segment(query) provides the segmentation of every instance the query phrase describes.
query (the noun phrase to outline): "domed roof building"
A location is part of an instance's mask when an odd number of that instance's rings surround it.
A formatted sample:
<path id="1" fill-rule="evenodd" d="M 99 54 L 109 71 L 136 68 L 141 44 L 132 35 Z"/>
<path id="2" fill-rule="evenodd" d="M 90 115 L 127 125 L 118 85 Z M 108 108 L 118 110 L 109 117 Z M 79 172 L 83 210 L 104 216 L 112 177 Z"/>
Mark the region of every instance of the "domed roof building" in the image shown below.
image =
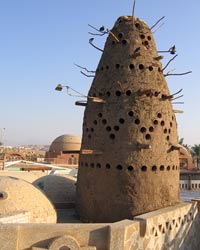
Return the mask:
<path id="1" fill-rule="evenodd" d="M 78 137 L 74 135 L 65 134 L 67 135 L 62 135 L 58 137 L 54 140 L 50 146 L 49 150 L 46 154 L 46 161 L 53 164 L 68 166 L 69 165 L 73 165 L 76 167 L 78 167 L 78 163 L 79 155 L 81 144 L 81 139 Z"/>
<path id="2" fill-rule="evenodd" d="M 33 185 L 43 191 L 43 192 L 47 197 L 54 205 L 57 208 L 69 208 L 74 207 L 75 201 L 76 189 L 76 185 L 75 187 L 76 179 L 73 177 L 68 175 L 64 175 L 52 174 L 54 175 L 50 175 L 44 176 L 40 178 L 33 182 Z"/>
<path id="3" fill-rule="evenodd" d="M 21 179 L 13 177 L 5 176 L 0 176 L 0 216 L 6 216 L 13 213 L 26 211 L 30 212 L 30 223 L 56 223 L 57 219 L 56 212 L 52 204 L 51 203 L 40 190 L 36 188 L 31 184 Z"/>

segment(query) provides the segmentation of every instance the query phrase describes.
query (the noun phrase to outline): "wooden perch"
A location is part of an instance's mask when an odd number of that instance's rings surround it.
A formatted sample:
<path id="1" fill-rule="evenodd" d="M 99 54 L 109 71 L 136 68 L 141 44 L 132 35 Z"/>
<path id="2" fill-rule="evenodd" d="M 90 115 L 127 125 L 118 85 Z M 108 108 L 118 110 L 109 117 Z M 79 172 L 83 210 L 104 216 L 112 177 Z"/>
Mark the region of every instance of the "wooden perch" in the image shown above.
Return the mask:
<path id="1" fill-rule="evenodd" d="M 145 144 L 138 143 L 134 144 L 128 144 L 130 145 L 132 150 L 138 150 L 147 149 L 151 149 L 151 145 L 149 144 Z"/>
<path id="2" fill-rule="evenodd" d="M 173 102 L 172 104 L 174 105 L 175 104 L 184 104 L 184 102 Z"/>
<path id="3" fill-rule="evenodd" d="M 162 70 L 162 73 L 168 66 L 178 55 L 176 55 L 171 59 L 169 61 L 166 65 Z"/>
<path id="4" fill-rule="evenodd" d="M 81 100 L 83 101 L 77 101 L 76 100 L 75 105 L 80 106 L 87 106 L 87 101 L 85 100 Z"/>
<path id="5" fill-rule="evenodd" d="M 166 76 L 164 77 L 171 76 L 180 76 L 192 73 L 192 71 L 187 71 L 189 72 L 179 73 L 171 73 L 173 74 L 169 73 L 163 76 Z"/>
<path id="6" fill-rule="evenodd" d="M 82 71 L 80 71 L 80 73 L 87 77 L 95 77 L 95 75 L 89 75 L 85 73 Z"/>
<path id="7" fill-rule="evenodd" d="M 174 113 L 184 113 L 184 111 L 180 110 L 173 110 Z"/>
<path id="8" fill-rule="evenodd" d="M 154 31 L 152 32 L 154 33 L 158 31 L 164 24 L 163 22 L 162 24 L 158 26 L 158 28 Z"/>
<path id="9" fill-rule="evenodd" d="M 153 91 L 151 89 L 141 90 L 142 89 L 139 90 L 135 93 L 139 96 L 145 95 L 148 94 L 151 96 L 153 96 Z"/>
<path id="10" fill-rule="evenodd" d="M 172 47 L 167 50 L 163 51 L 158 51 L 158 53 L 166 53 L 175 54 L 176 52 L 176 48 L 174 44 Z"/>
<path id="11" fill-rule="evenodd" d="M 94 39 L 90 39 L 89 42 L 93 47 L 102 52 L 103 52 L 103 50 L 99 48 L 92 43 Z"/>
<path id="12" fill-rule="evenodd" d="M 125 90 L 121 82 L 119 81 L 117 81 L 118 84 L 120 88 L 122 93 L 124 94 L 125 92 Z"/>
<path id="13" fill-rule="evenodd" d="M 134 17 L 134 13 L 136 4 L 136 0 L 134 0 L 132 13 L 132 17 Z"/>
<path id="14" fill-rule="evenodd" d="M 178 99 L 184 96 L 182 95 L 179 96 L 171 99 L 174 100 Z"/>
<path id="15" fill-rule="evenodd" d="M 154 57 L 154 60 L 160 61 L 161 60 L 165 57 L 161 56 L 156 56 L 158 57 Z"/>
<path id="16" fill-rule="evenodd" d="M 160 18 L 150 29 L 151 30 L 162 20 L 166 17 L 164 16 Z"/>
<path id="17" fill-rule="evenodd" d="M 92 155 L 90 154 L 96 155 L 100 155 L 104 152 L 96 150 L 82 149 L 81 152 L 81 154 L 88 155 Z"/>
<path id="18" fill-rule="evenodd" d="M 75 63 L 74 64 L 74 65 L 84 70 L 89 73 L 95 73 L 96 71 L 89 70 L 85 67 L 83 67 Z"/>
<path id="19" fill-rule="evenodd" d="M 102 99 L 97 97 L 87 97 L 91 99 L 92 99 L 93 102 L 98 103 L 104 103 L 106 102 Z"/>
<path id="20" fill-rule="evenodd" d="M 162 98 L 162 99 L 166 100 L 164 99 L 170 99 L 174 98 L 174 96 L 180 93 L 183 89 L 181 89 L 175 93 L 171 95 L 164 95 L 163 93 Z"/>

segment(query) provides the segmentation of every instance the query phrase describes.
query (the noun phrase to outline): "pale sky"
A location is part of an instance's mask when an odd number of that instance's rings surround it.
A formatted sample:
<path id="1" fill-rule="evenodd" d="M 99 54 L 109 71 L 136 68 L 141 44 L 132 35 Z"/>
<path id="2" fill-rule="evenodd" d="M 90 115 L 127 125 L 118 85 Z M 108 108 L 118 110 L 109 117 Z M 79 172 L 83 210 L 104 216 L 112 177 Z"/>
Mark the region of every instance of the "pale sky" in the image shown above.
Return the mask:
<path id="1" fill-rule="evenodd" d="M 84 107 L 74 106 L 75 101 L 83 99 L 67 96 L 65 91 L 59 92 L 54 90 L 57 84 L 68 85 L 86 95 L 92 82 L 92 78 L 88 78 L 80 74 L 80 69 L 73 64 L 75 63 L 95 71 L 102 53 L 94 48 L 87 41 L 92 37 L 87 33 L 91 30 L 88 24 L 98 27 L 104 26 L 111 29 L 119 16 L 126 15 L 132 15 L 133 0 L 118 1 L 114 0 L 90 0 L 80 1 L 58 0 L 0 0 L 0 29 L 1 33 L 0 46 L 0 66 L 1 70 L 0 79 L 0 138 L 5 145 L 40 144 L 49 144 L 57 137 L 63 134 L 74 134 L 78 136 L 82 136 L 82 122 Z M 184 114 L 177 114 L 179 137 L 184 137 L 184 143 L 191 145 L 200 143 L 200 117 L 198 111 L 200 107 L 199 95 L 200 89 L 199 79 L 200 37 L 199 25 L 200 21 L 200 0 L 187 1 L 179 0 L 157 1 L 137 0 L 136 4 L 135 15 L 145 21 L 150 27 L 161 17 L 165 15 L 164 24 L 154 35 L 158 50 L 166 50 L 175 44 L 178 56 L 169 66 L 169 70 L 175 69 L 174 73 L 180 73 L 192 70 L 193 73 L 185 76 L 171 76 L 166 78 L 171 94 L 183 88 L 184 97 L 179 100 L 185 103 L 173 108 L 183 110 Z M 104 48 L 105 37 L 99 37 L 94 40 L 99 47 Z M 166 55 L 163 65 L 171 58 Z"/>

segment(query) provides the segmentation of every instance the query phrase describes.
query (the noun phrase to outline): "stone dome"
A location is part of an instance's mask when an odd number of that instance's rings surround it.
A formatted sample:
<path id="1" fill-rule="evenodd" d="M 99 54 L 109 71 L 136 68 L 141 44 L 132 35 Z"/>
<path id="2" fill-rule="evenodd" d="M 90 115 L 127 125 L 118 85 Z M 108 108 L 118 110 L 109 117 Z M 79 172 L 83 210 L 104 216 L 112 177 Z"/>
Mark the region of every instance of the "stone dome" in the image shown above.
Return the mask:
<path id="1" fill-rule="evenodd" d="M 30 213 L 30 223 L 56 223 L 57 219 L 56 212 L 53 206 L 49 200 L 45 196 L 41 191 L 36 188 L 31 184 L 23 180 L 14 177 L 4 176 L 0 176 L 0 215 L 5 216 L 8 214 L 16 212 L 29 211 Z"/>
<path id="2" fill-rule="evenodd" d="M 22 171 L 10 171 L 2 170 L 4 171 L 0 171 L 0 176 L 8 176 L 18 178 L 26 181 L 30 183 L 34 182 L 36 180 L 41 177 L 46 175 L 46 173 L 42 172 L 30 171 L 32 172 Z"/>
<path id="3" fill-rule="evenodd" d="M 71 176 L 67 175 L 52 174 L 54 175 L 50 175 L 44 176 L 40 178 L 33 182 L 33 185 L 43 191 L 43 192 L 47 197 L 56 207 L 63 206 L 71 205 L 75 203 L 76 188 L 75 184 L 77 179 Z"/>
<path id="4" fill-rule="evenodd" d="M 67 134 L 58 137 L 54 140 L 50 146 L 49 151 L 50 152 L 59 153 L 63 151 L 80 151 L 81 143 L 81 139 L 78 137 L 73 135 L 69 135 Z"/>

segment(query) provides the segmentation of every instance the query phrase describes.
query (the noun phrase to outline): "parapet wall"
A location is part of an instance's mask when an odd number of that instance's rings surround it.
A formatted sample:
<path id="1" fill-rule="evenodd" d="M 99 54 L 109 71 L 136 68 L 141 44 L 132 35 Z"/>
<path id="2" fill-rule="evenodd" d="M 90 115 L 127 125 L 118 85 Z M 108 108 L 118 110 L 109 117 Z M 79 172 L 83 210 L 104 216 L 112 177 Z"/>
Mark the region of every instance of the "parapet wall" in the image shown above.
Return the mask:
<path id="1" fill-rule="evenodd" d="M 0 226 L 0 249 L 3 250 L 54 250 L 61 249 L 61 247 L 67 247 L 73 250 L 158 250 L 164 249 L 171 250 L 198 250 L 200 243 L 200 237 L 198 236 L 200 227 L 200 219 L 198 209 L 198 201 L 194 202 L 188 203 L 181 203 L 175 206 L 162 209 L 135 217 L 134 220 L 125 220 L 114 223 L 103 224 L 89 224 L 85 223 L 79 224 L 4 224 Z"/>

